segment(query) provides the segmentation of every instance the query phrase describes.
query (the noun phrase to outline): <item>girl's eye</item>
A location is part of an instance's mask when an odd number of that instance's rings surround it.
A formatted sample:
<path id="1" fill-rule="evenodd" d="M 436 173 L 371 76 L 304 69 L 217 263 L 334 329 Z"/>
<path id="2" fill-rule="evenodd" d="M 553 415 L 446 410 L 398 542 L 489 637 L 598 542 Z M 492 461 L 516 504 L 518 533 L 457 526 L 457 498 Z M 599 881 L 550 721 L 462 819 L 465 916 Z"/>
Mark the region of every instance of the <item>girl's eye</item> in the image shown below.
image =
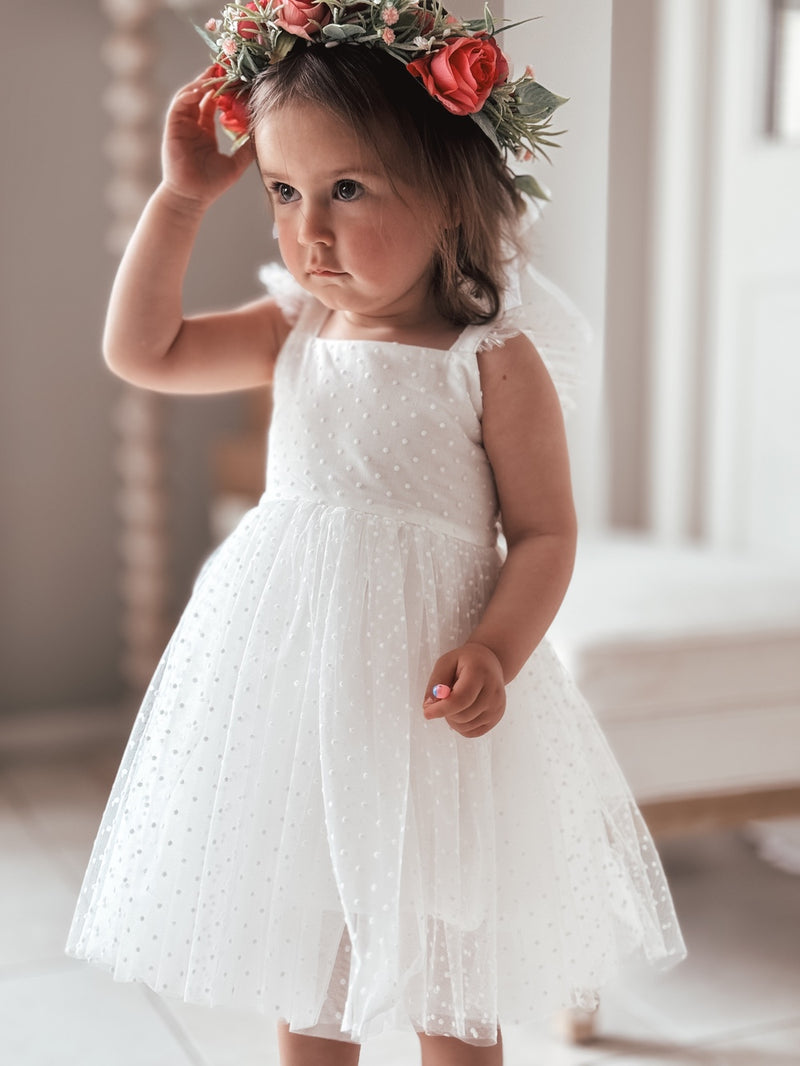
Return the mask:
<path id="1" fill-rule="evenodd" d="M 275 195 L 278 201 L 283 204 L 291 202 L 297 199 L 297 192 L 292 186 L 287 183 L 279 182 L 274 182 L 271 186 L 271 190 Z"/>
<path id="2" fill-rule="evenodd" d="M 336 182 L 334 189 L 334 195 L 336 199 L 346 202 L 356 200 L 363 194 L 363 186 L 357 181 L 350 179 L 343 179 Z"/>

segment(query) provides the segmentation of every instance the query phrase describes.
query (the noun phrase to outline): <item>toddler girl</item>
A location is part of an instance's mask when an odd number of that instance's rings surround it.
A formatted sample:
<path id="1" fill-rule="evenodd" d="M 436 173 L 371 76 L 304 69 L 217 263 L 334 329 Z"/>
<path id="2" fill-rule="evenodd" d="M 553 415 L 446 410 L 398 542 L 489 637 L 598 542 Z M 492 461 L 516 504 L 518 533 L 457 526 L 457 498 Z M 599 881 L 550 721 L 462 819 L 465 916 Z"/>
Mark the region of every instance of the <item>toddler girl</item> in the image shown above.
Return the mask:
<path id="1" fill-rule="evenodd" d="M 535 342 L 548 354 L 547 303 L 527 305 L 520 295 L 522 196 L 504 156 L 540 150 L 557 99 L 526 75 L 513 82 L 489 19 L 461 22 L 433 2 L 256 0 L 208 23 L 217 64 L 177 93 L 166 121 L 162 177 L 124 256 L 112 291 L 104 342 L 107 363 L 123 379 L 159 392 L 206 393 L 273 385 L 266 494 L 206 562 L 144 699 L 98 834 L 66 950 L 185 1001 L 249 1008 L 277 1019 L 282 1063 L 356 1063 L 361 1042 L 388 1029 L 411 1026 L 419 1033 L 424 1063 L 497 1064 L 502 1055 L 498 1023 L 539 1019 L 564 1005 L 594 1006 L 597 991 L 631 952 L 653 961 L 679 958 L 683 945 L 657 855 L 620 772 L 590 712 L 544 640 L 569 580 L 576 540 L 560 399 Z M 296 285 L 237 309 L 185 318 L 181 306 L 182 281 L 203 214 L 252 162 L 258 166 L 272 207 L 281 255 Z M 216 150 L 216 113 L 241 143 L 231 156 Z"/>

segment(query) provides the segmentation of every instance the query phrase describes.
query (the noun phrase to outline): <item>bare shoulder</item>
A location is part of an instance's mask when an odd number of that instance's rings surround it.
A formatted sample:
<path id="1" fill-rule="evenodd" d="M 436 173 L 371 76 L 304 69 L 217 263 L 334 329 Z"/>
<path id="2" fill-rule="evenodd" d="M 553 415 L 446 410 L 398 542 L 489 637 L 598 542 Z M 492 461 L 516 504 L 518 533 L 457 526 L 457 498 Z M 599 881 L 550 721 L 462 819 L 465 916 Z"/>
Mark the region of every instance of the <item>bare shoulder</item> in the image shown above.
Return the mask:
<path id="1" fill-rule="evenodd" d="M 509 543 L 529 534 L 556 533 L 570 538 L 574 537 L 575 517 L 571 491 L 567 443 L 560 403 L 548 371 L 534 345 L 521 334 L 510 339 L 504 345 L 480 353 L 478 358 L 483 396 L 482 432 L 484 445 L 494 473 L 502 515 L 503 528 Z"/>
<path id="2" fill-rule="evenodd" d="M 558 425 L 562 424 L 560 404 L 550 375 L 535 345 L 524 334 L 517 334 L 500 345 L 481 352 L 477 356 L 483 397 L 484 419 L 506 423 L 520 417 L 529 420 L 535 416 L 537 421 L 555 419 Z"/>
<path id="3" fill-rule="evenodd" d="M 189 394 L 218 393 L 248 389 L 267 385 L 271 382 L 277 357 L 292 327 L 279 306 L 272 297 L 263 297 L 234 309 L 191 316 L 185 318 L 169 349 L 162 358 L 143 364 L 136 362 L 130 366 L 106 356 L 108 364 L 118 375 L 136 385 L 164 393 Z"/>

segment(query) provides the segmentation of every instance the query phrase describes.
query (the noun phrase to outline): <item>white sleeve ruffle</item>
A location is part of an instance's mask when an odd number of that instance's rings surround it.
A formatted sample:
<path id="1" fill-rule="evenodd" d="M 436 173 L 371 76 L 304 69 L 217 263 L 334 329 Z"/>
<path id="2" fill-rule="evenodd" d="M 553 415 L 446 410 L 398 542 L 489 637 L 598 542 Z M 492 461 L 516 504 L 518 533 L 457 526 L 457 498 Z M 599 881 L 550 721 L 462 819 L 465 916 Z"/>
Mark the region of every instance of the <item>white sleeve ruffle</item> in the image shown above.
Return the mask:
<path id="1" fill-rule="evenodd" d="M 522 224 L 522 253 L 514 256 L 507 270 L 507 284 L 501 313 L 481 340 L 479 351 L 501 346 L 507 340 L 521 333 L 528 337 L 538 350 L 555 385 L 562 407 L 566 411 L 574 409 L 576 392 L 587 376 L 587 362 L 592 343 L 592 331 L 586 318 L 565 292 L 532 265 L 531 231 L 535 216 L 530 210 Z"/>
<path id="2" fill-rule="evenodd" d="M 287 321 L 291 326 L 295 325 L 304 307 L 312 298 L 299 284 L 282 264 L 275 262 L 271 262 L 261 266 L 258 273 L 259 280 L 278 305 Z"/>

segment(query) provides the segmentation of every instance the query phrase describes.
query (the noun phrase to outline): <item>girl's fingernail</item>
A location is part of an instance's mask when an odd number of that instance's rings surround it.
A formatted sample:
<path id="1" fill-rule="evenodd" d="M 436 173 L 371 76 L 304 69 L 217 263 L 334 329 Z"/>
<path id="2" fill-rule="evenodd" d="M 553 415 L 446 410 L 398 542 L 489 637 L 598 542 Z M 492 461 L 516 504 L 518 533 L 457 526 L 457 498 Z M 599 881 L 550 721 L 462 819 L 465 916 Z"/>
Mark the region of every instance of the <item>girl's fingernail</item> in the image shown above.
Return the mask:
<path id="1" fill-rule="evenodd" d="M 435 698 L 439 700 L 447 698 L 451 694 L 451 689 L 448 685 L 442 684 L 437 684 L 432 688 L 432 693 Z"/>

